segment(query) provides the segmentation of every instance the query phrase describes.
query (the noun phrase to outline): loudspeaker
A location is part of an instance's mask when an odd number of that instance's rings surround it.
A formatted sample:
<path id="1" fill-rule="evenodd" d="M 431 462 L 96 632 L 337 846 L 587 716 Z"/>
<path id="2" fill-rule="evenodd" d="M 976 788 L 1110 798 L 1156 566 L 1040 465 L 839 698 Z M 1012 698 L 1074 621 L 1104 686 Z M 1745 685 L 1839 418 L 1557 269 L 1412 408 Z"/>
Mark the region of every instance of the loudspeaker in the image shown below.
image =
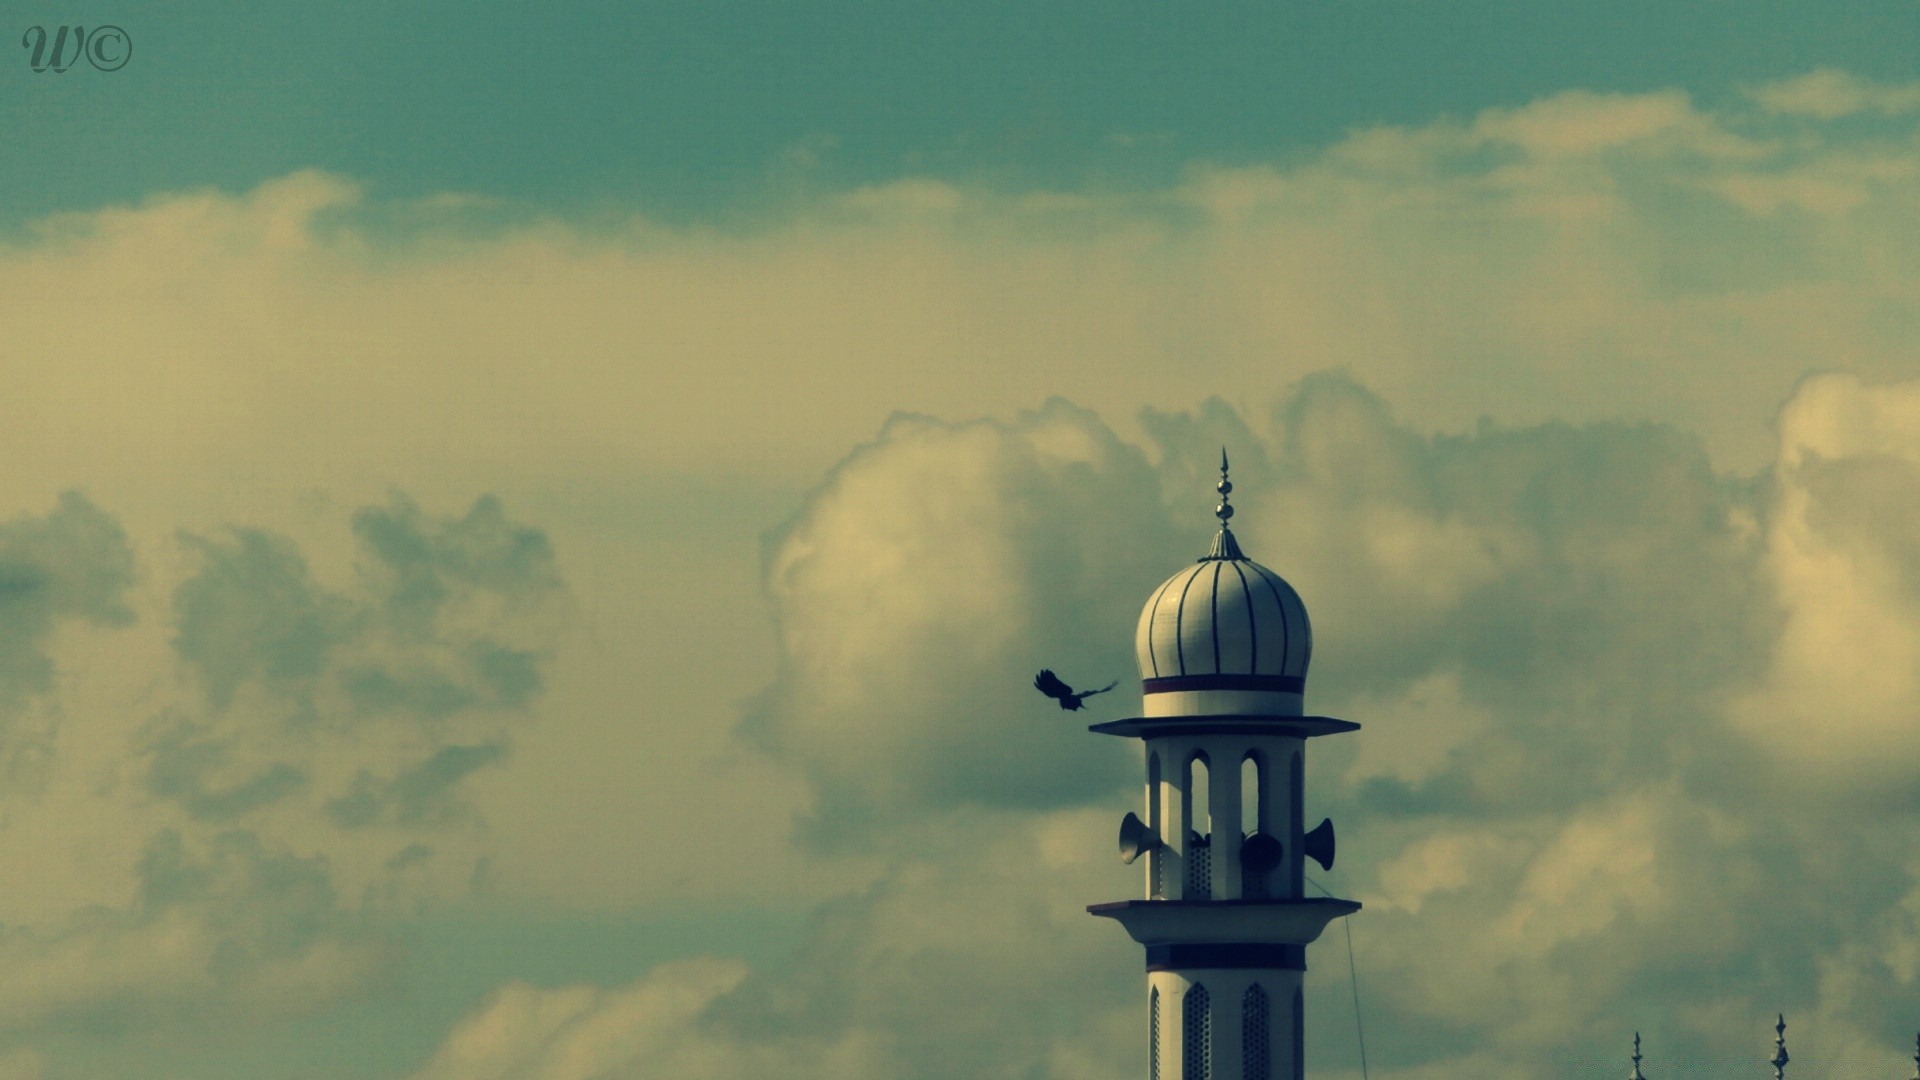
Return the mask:
<path id="1" fill-rule="evenodd" d="M 1303 853 L 1317 862 L 1326 870 L 1330 870 L 1335 858 L 1335 834 L 1333 825 L 1330 819 L 1323 819 L 1322 823 L 1303 837 Z"/>
<path id="2" fill-rule="evenodd" d="M 1244 870 L 1255 877 L 1266 875 L 1279 865 L 1283 857 L 1283 845 L 1274 836 L 1261 832 L 1256 832 L 1247 836 L 1242 845 L 1240 856 Z"/>
<path id="3" fill-rule="evenodd" d="M 1142 854 L 1159 846 L 1160 841 L 1153 831 L 1134 813 L 1129 812 L 1124 816 L 1120 829 L 1118 847 L 1123 863 L 1131 864 Z"/>

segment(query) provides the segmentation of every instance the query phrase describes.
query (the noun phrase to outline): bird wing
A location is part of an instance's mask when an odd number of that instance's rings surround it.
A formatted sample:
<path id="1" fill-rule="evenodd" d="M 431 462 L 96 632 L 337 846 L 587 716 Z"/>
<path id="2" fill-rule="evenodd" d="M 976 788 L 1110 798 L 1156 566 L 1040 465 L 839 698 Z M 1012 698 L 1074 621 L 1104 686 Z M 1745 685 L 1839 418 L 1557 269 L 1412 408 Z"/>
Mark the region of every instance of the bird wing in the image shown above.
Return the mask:
<path id="1" fill-rule="evenodd" d="M 1074 695 L 1070 686 L 1061 681 L 1050 669 L 1044 669 L 1039 672 L 1034 681 L 1035 688 L 1049 697 L 1063 700 Z"/>

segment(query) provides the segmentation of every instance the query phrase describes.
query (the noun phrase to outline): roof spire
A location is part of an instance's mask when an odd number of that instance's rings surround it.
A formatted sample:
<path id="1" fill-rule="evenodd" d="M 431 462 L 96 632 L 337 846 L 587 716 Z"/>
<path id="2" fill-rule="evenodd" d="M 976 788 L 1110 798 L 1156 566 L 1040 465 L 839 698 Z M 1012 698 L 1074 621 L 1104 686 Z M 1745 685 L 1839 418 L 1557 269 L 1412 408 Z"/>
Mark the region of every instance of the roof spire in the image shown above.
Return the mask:
<path id="1" fill-rule="evenodd" d="M 1783 1014 L 1779 1014 L 1776 1029 L 1776 1051 L 1770 1063 L 1775 1067 L 1775 1080 L 1784 1080 L 1784 1068 L 1790 1059 L 1785 1047 L 1784 1038 L 1785 1023 Z"/>
<path id="2" fill-rule="evenodd" d="M 1634 1048 L 1632 1056 L 1633 1068 L 1628 1080 L 1646 1080 L 1641 1071 L 1640 1063 L 1643 1059 L 1641 1053 L 1641 1038 L 1640 1033 L 1636 1031 L 1634 1035 Z"/>
<path id="3" fill-rule="evenodd" d="M 1234 487 L 1228 478 L 1229 463 L 1226 450 L 1223 445 L 1221 454 L 1220 479 L 1215 487 L 1221 498 L 1214 512 L 1220 523 L 1220 529 L 1208 553 L 1201 561 L 1216 560 L 1244 560 L 1243 555 L 1229 527 L 1229 520 L 1235 512 L 1228 498 Z"/>
<path id="4" fill-rule="evenodd" d="M 1920 1080 L 1920 1033 L 1916 1033 L 1914 1060 L 1916 1064 L 1915 1080 Z"/>

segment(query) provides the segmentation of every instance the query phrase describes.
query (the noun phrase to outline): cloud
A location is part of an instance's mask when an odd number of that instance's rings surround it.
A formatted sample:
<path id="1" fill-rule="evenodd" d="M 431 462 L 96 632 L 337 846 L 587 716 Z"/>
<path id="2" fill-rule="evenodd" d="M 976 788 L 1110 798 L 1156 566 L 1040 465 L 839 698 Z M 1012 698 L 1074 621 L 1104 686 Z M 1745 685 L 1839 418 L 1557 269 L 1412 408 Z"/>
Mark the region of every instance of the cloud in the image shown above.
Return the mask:
<path id="1" fill-rule="evenodd" d="M 895 409 L 948 417 L 999 415 L 1059 393 L 1120 422 L 1144 402 L 1192 410 L 1213 394 L 1244 406 L 1319 368 L 1347 367 L 1427 429 L 1462 430 L 1484 414 L 1511 424 L 1648 416 L 1699 432 L 1716 458 L 1758 467 L 1768 449 L 1764 417 L 1813 362 L 1892 378 L 1913 332 L 1897 316 L 1917 277 L 1900 214 L 1916 182 L 1903 138 L 1915 113 L 1885 115 L 1893 138 L 1814 120 L 1809 138 L 1784 134 L 1756 102 L 1710 107 L 1665 89 L 1647 94 L 1562 93 L 1474 117 L 1368 130 L 1286 164 L 1197 165 L 1164 190 L 1016 191 L 922 175 L 853 193 L 826 191 L 728 231 L 669 228 L 640 214 L 565 219 L 522 207 L 480 214 L 460 199 L 387 200 L 346 178 L 302 171 L 242 193 L 160 193 L 139 204 L 62 217 L 0 253 L 0 285 L 27 311 L 0 357 L 14 391 L 0 418 L 0 452 L 138 512 L 323 487 L 362 502 L 390 483 L 421 491 L 456 477 L 483 490 L 552 490 L 594 472 L 745 472 L 803 485 Z M 146 460 L 167 491 L 143 496 L 125 462 Z M 22 475 L 0 486 L 16 505 L 44 496 Z M 1818 72 L 1808 80 L 1879 101 L 1860 84 Z M 1773 220 L 1796 206 L 1822 206 L 1821 222 Z"/>
<path id="2" fill-rule="evenodd" d="M 1803 75 L 1749 89 L 1748 96 L 1770 112 L 1823 120 L 1832 120 L 1870 111 L 1888 114 L 1899 114 L 1920 110 L 1920 84 L 1884 84 L 1872 82 L 1837 69 L 1818 69 Z"/>
<path id="3" fill-rule="evenodd" d="M 781 668 L 748 729 L 764 752 L 805 774 L 818 797 L 808 836 L 860 840 L 880 851 L 881 870 L 825 904 L 791 962 L 766 968 L 660 969 L 621 989 L 515 989 L 464 1020 L 422 1077 L 508 1062 L 504 1076 L 747 1076 L 775 1061 L 796 1077 L 1037 1075 L 1055 1080 L 1138 1068 L 1137 948 L 1078 906 L 1134 894 L 1136 873 L 1109 860 L 1111 823 L 1135 795 L 1137 764 L 1102 759 L 1111 746 L 1050 715 L 1022 684 L 1034 649 L 1123 665 L 1125 636 L 1150 587 L 1205 542 L 1210 475 L 1222 440 L 1232 443 L 1242 546 L 1297 584 L 1316 620 L 1310 706 L 1368 726 L 1311 748 L 1307 807 L 1339 822 L 1342 859 L 1328 886 L 1368 905 L 1352 922 L 1372 1061 L 1386 1076 L 1533 1075 L 1614 1056 L 1635 1027 L 1648 1031 L 1674 1068 L 1740 1057 L 1753 1032 L 1738 1019 L 1778 1010 L 1812 1018 L 1795 1054 L 1835 1063 L 1883 1060 L 1897 1046 L 1920 975 L 1913 803 L 1883 799 L 1865 820 L 1856 795 L 1794 778 L 1801 761 L 1830 753 L 1753 726 L 1746 694 L 1798 676 L 1796 620 L 1828 610 L 1779 571 L 1787 546 L 1815 542 L 1877 602 L 1861 634 L 1920 624 L 1904 579 L 1914 388 L 1811 379 L 1781 413 L 1781 467 L 1758 479 L 1720 473 L 1692 434 L 1654 424 L 1484 424 L 1469 434 L 1422 433 L 1351 376 L 1303 379 L 1255 424 L 1226 405 L 1146 417 L 1151 445 L 1131 448 L 1093 415 L 1060 402 L 1007 423 L 898 420 L 834 471 L 769 546 L 768 590 L 780 628 Z M 1346 1066 L 1338 948 L 1329 940 L 1309 976 L 1312 1069 L 1333 1075 Z M 1862 734 L 1867 753 L 1836 755 L 1839 776 L 1901 773 L 1890 722 Z M 1803 697 L 1837 716 L 1882 705 L 1880 683 L 1833 678 Z M 664 996 L 687 1018 L 668 1036 L 639 1003 Z M 1860 477 L 1820 471 L 1860 458 Z M 1118 692 L 1100 715 L 1130 711 Z"/>
<path id="4" fill-rule="evenodd" d="M 1091 855 L 1105 856 L 1108 813 L 1054 813 L 988 833 L 972 861 L 909 859 L 870 889 L 828 905 L 815 915 L 813 940 L 777 971 L 754 972 L 736 963 L 707 959 L 662 965 L 626 987 L 504 987 L 462 1022 L 414 1079 L 537 1077 L 546 1080 L 653 1076 L 667 1070 L 717 1080 L 744 1080 L 773 1071 L 800 1078 L 916 1076 L 944 1080 L 992 1075 L 1109 1076 L 1136 1056 L 1079 1023 L 1131 1002 L 1138 963 L 1114 945 L 1112 929 L 1086 916 L 1079 893 Z"/>
<path id="5" fill-rule="evenodd" d="M 0 936 L 0 950 L 13 974 L 0 998 L 0 1027 L 13 1033 L 48 1028 L 116 1033 L 213 1011 L 250 1022 L 305 1011 L 364 985 L 392 962 L 391 945 L 363 928 L 338 900 L 324 862 L 273 849 L 252 832 L 233 829 L 196 841 L 171 828 L 155 834 L 138 865 L 139 895 L 128 907 L 80 909 L 62 927 L 12 927 Z"/>
<path id="6" fill-rule="evenodd" d="M 64 1039 L 97 1038 L 126 1046 L 175 1024 L 296 1018 L 386 986 L 405 962 L 390 917 L 436 896 L 464 895 L 487 849 L 465 797 L 471 775 L 504 759 L 539 698 L 554 632 L 564 623 L 564 588 L 544 533 L 509 518 L 498 499 L 479 498 L 465 514 L 432 513 L 400 493 L 352 518 L 357 551 L 349 581 L 323 581 L 293 537 L 251 526 L 178 536 L 175 550 L 148 554 L 162 581 L 136 582 L 134 547 L 115 517 L 71 493 L 50 513 L 0 524 L 0 639 L 10 643 L 0 675 L 0 716 L 42 720 L 32 785 L 12 785 L 0 843 L 28 888 L 8 901 L 0 958 L 14 974 L 0 1000 L 0 1061 L 31 1075 Z"/>
<path id="7" fill-rule="evenodd" d="M 1003 1028 L 1022 1068 L 1061 1079 L 1132 1069 L 1137 955 L 1071 905 L 1130 893 L 1132 872 L 1059 854 L 1101 851 L 1138 778 L 1124 744 L 1094 739 L 1025 686 L 1040 665 L 1093 684 L 1125 673 L 1136 605 L 1206 541 L 1213 456 L 1231 443 L 1248 550 L 1300 586 L 1320 629 L 1311 700 L 1369 727 L 1313 747 L 1310 798 L 1342 826 L 1340 888 L 1370 902 L 1354 925 L 1377 1067 L 1400 1075 L 1533 1075 L 1618 1053 L 1617 1028 L 1640 1021 L 1682 1060 L 1745 1055 L 1743 1017 L 1784 1007 L 1824 1019 L 1797 1054 L 1837 1062 L 1886 1053 L 1916 986 L 1910 763 L 1914 440 L 1907 378 L 1919 334 L 1911 112 L 1872 87 L 1829 78 L 1784 109 L 1653 95 L 1563 94 L 1469 118 L 1363 132 L 1290 162 L 1197 167 L 1164 191 L 1010 192 L 936 177 L 796 202 L 785 215 L 716 231 L 385 200 L 348 180 L 304 172 L 244 193 L 194 192 L 62 220 L 0 252 L 0 292 L 31 313 L 1 347 L 0 502 L 26 513 L 0 529 L 6 661 L 0 691 L 45 780 L 10 797 L 0 856 L 37 885 L 0 902 L 20 961 L 54 1007 L 17 1003 L 25 1070 L 45 1025 L 180 1010 L 215 990 L 197 974 L 251 885 L 294 880 L 232 948 L 236 984 L 296 1006 L 366 991 L 386 970 L 355 918 L 465 894 L 483 864 L 502 891 L 540 905 L 645 912 L 827 902 L 805 949 L 833 979 L 762 968 L 665 969 L 627 987 L 506 990 L 449 1044 L 446 1068 L 609 1069 L 896 1076 L 983 1067 L 962 1036 Z M 181 865 L 229 883 L 153 907 L 141 867 L 171 829 Z M 992 921 L 961 898 L 1015 905 L 1039 890 L 1062 912 Z M 765 597 L 755 595 L 751 535 L 799 506 L 765 551 Z M 594 640 L 558 642 L 568 604 L 590 608 Z M 1002 1003 L 983 971 L 1015 964 L 1031 979 Z M 644 1035 L 649 993 L 691 1033 Z M 1319 1028 L 1316 1072 L 1341 1068 L 1336 1028 Z M 57 504 L 74 484 L 115 513 Z M 180 966 L 140 968 L 178 937 Z"/>
<path id="8" fill-rule="evenodd" d="M 251 529 L 234 529 L 226 539 L 183 537 L 201 566 L 175 590 L 176 651 L 204 694 L 204 707 L 185 705 L 155 718 L 147 735 L 148 789 L 200 818 L 232 820 L 312 788 L 334 824 L 358 829 L 386 821 L 409 827 L 457 816 L 456 789 L 467 775 L 506 756 L 512 729 L 542 688 L 541 662 L 561 584 L 544 534 L 508 520 L 498 499 L 483 497 L 462 517 L 429 516 L 404 495 L 384 506 L 364 508 L 352 520 L 362 557 L 353 590 L 338 592 L 318 584 L 291 539 Z"/>
<path id="9" fill-rule="evenodd" d="M 16 711 L 32 696 L 50 689 L 55 665 L 46 650 L 47 640 L 60 621 L 75 620 L 101 625 L 125 624 L 134 618 L 124 596 L 134 580 L 134 557 L 120 524 L 76 491 L 62 495 L 56 508 L 42 517 L 22 516 L 0 525 L 0 636 L 0 712 Z"/>
<path id="10" fill-rule="evenodd" d="M 813 821 L 819 836 L 873 839 L 918 819 L 964 806 L 1045 808 L 1075 802 L 1112 787 L 1122 776 L 1118 756 L 1088 752 L 1079 730 L 1030 687 L 1033 672 L 1048 666 L 1090 687 L 1124 675 L 1134 594 L 1150 586 L 1157 568 L 1151 556 L 1170 536 L 1147 463 L 1088 412 L 1056 401 L 1011 423 L 944 423 L 917 417 L 895 417 L 877 440 L 842 463 L 770 545 L 766 579 L 782 646 L 780 672 L 745 728 L 757 742 L 806 771 L 820 796 Z"/>
<path id="11" fill-rule="evenodd" d="M 1766 566 L 1784 624 L 1764 680 L 1740 692 L 1731 709 L 1743 728 L 1765 742 L 1800 777 L 1879 793 L 1916 806 L 1911 778 L 1920 758 L 1911 734 L 1920 711 L 1920 683 L 1913 674 L 1920 661 L 1920 547 L 1913 541 L 1920 524 L 1920 386 L 1869 386 L 1847 375 L 1810 378 L 1780 415 L 1781 452 L 1773 478 L 1778 490 L 1769 519 Z"/>

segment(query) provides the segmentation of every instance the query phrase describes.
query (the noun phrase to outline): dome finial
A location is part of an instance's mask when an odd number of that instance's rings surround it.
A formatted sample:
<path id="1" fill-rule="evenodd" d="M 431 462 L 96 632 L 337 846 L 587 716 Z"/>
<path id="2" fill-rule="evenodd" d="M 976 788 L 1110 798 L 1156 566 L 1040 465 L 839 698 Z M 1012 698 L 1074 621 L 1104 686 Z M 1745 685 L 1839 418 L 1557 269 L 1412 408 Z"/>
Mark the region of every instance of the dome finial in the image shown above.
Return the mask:
<path id="1" fill-rule="evenodd" d="M 1215 514 L 1220 523 L 1220 529 L 1209 552 L 1201 561 L 1216 560 L 1241 560 L 1245 559 L 1228 524 L 1235 511 L 1228 498 L 1234 487 L 1228 478 L 1229 464 L 1226 449 L 1223 445 L 1221 456 L 1220 479 L 1216 486 L 1220 499 L 1216 507 Z"/>
<path id="2" fill-rule="evenodd" d="M 1789 1063 L 1790 1059 L 1784 1043 L 1784 1031 L 1786 1027 L 1783 1014 L 1779 1014 L 1776 1028 L 1776 1052 L 1770 1063 L 1774 1066 L 1775 1074 L 1775 1080 L 1783 1080 L 1785 1065 Z"/>

